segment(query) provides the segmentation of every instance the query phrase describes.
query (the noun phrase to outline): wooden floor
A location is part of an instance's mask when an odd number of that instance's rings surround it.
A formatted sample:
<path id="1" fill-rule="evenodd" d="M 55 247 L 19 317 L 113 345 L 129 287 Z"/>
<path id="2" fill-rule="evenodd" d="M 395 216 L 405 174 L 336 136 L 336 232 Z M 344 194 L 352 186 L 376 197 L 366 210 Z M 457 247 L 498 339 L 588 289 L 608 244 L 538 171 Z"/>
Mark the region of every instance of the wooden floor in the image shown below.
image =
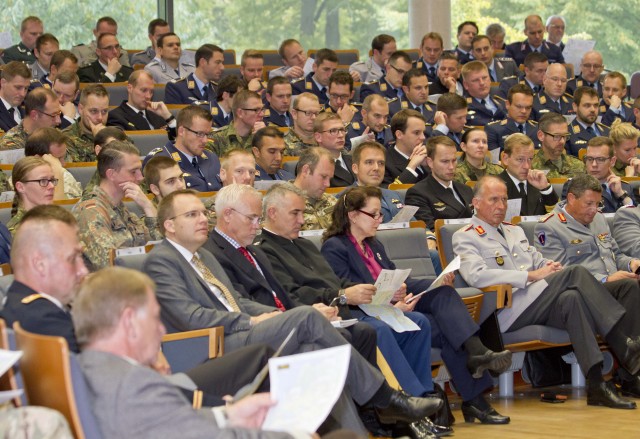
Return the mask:
<path id="1" fill-rule="evenodd" d="M 511 424 L 498 426 L 482 425 L 477 421 L 473 424 L 465 423 L 460 410 L 460 400 L 454 397 L 450 399 L 456 420 L 453 438 L 460 439 L 468 438 L 472 439 L 497 438 L 503 439 L 534 438 L 611 438 L 619 439 L 640 438 L 640 409 L 632 410 L 616 410 L 607 408 L 586 406 L 586 391 L 582 389 L 573 389 L 569 386 L 549 389 L 532 389 L 529 385 L 516 390 L 516 396 L 512 399 L 492 398 L 491 403 L 498 412 L 511 417 Z M 540 402 L 540 393 L 545 390 L 551 390 L 569 397 L 566 402 L 558 404 Z M 640 406 L 640 398 L 636 400 Z"/>

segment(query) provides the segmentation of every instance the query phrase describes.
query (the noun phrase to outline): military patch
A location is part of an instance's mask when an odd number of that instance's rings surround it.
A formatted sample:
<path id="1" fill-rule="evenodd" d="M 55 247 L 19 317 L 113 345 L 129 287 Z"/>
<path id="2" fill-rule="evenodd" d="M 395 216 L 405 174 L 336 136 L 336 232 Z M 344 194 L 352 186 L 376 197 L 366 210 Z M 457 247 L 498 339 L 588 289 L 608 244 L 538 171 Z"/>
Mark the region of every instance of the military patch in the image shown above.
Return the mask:
<path id="1" fill-rule="evenodd" d="M 187 87 L 189 90 L 193 90 L 195 87 L 195 81 L 191 81 L 191 80 L 187 82 Z"/>
<path id="2" fill-rule="evenodd" d="M 175 160 L 173 161 L 180 162 L 181 160 L 181 158 L 178 152 L 174 152 L 170 154 L 172 155 L 170 156 Z"/>
<path id="3" fill-rule="evenodd" d="M 580 133 L 580 128 L 578 124 L 572 124 L 570 126 L 572 133 L 576 134 Z"/>
<path id="4" fill-rule="evenodd" d="M 540 96 L 539 98 L 539 102 L 542 104 L 546 104 L 546 96 Z"/>
<path id="5" fill-rule="evenodd" d="M 134 127 L 136 126 L 131 122 L 128 122 L 127 125 Z"/>
<path id="6" fill-rule="evenodd" d="M 501 121 L 500 124 L 501 125 L 503 126 L 507 124 L 509 122 L 507 121 L 509 120 L 505 119 Z"/>
<path id="7" fill-rule="evenodd" d="M 473 229 L 478 233 L 479 236 L 482 236 L 486 235 L 486 231 L 484 230 L 482 226 L 479 225 Z"/>
<path id="8" fill-rule="evenodd" d="M 422 69 L 423 63 L 422 61 L 418 61 L 416 64 L 416 68 L 420 69 L 421 67 Z"/>
<path id="9" fill-rule="evenodd" d="M 429 111 L 433 111 L 431 106 L 427 104 L 424 104 L 426 109 Z"/>
<path id="10" fill-rule="evenodd" d="M 385 83 L 380 83 L 380 90 L 383 91 L 383 92 L 387 90 L 387 84 Z"/>
<path id="11" fill-rule="evenodd" d="M 352 126 L 354 130 L 360 130 L 360 127 L 359 122 L 352 122 L 351 125 Z"/>
<path id="12" fill-rule="evenodd" d="M 474 101 L 473 100 L 472 97 L 467 97 L 467 103 L 470 104 Z"/>
<path id="13" fill-rule="evenodd" d="M 408 107 L 408 102 L 406 101 L 402 101 L 401 104 L 401 108 L 403 109 L 407 109 Z"/>
<path id="14" fill-rule="evenodd" d="M 270 111 L 269 109 L 266 109 L 263 111 L 264 117 L 270 117 Z"/>
<path id="15" fill-rule="evenodd" d="M 577 80 L 576 82 L 576 86 L 579 87 L 583 86 L 583 81 L 581 80 Z"/>
<path id="16" fill-rule="evenodd" d="M 200 157 L 203 159 L 208 160 L 208 157 L 205 152 L 203 152 Z"/>
<path id="17" fill-rule="evenodd" d="M 545 215 L 540 218 L 539 218 L 538 222 L 543 223 L 547 221 L 549 219 L 555 215 L 553 214 L 555 213 L 551 212 Z"/>
<path id="18" fill-rule="evenodd" d="M 213 116 L 217 116 L 219 114 L 219 110 L 217 106 L 216 108 L 215 106 L 211 108 L 211 115 Z"/>
<path id="19" fill-rule="evenodd" d="M 564 214 L 562 213 L 558 213 L 558 218 L 562 223 L 566 224 L 567 222 L 567 220 Z"/>
<path id="20" fill-rule="evenodd" d="M 584 241 L 578 238 L 576 239 L 574 239 L 570 241 L 570 244 L 579 244 L 583 242 Z"/>
<path id="21" fill-rule="evenodd" d="M 600 241 L 604 241 L 608 238 L 609 234 L 610 233 L 605 232 L 603 233 L 597 235 L 597 236 Z"/>
<path id="22" fill-rule="evenodd" d="M 601 105 L 599 109 L 600 112 L 603 113 L 607 111 L 607 107 L 605 105 Z"/>
<path id="23" fill-rule="evenodd" d="M 42 297 L 40 294 L 36 293 L 34 294 L 32 294 L 22 299 L 21 302 L 23 304 L 29 304 L 37 299 Z"/>
<path id="24" fill-rule="evenodd" d="M 310 82 L 306 82 L 305 85 L 305 89 L 310 90 L 312 90 L 312 83 Z"/>

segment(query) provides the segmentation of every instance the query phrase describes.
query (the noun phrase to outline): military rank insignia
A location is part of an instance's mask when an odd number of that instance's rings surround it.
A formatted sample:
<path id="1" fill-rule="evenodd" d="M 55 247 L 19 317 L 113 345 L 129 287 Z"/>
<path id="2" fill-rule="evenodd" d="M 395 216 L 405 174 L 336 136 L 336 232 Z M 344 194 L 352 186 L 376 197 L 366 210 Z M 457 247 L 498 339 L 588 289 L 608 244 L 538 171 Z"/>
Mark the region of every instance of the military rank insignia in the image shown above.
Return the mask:
<path id="1" fill-rule="evenodd" d="M 558 213 L 558 218 L 562 223 L 566 224 L 567 222 L 566 216 L 562 213 Z"/>
<path id="2" fill-rule="evenodd" d="M 189 90 L 193 90 L 195 87 L 195 82 L 190 80 L 190 81 L 187 82 L 187 86 Z"/>
<path id="3" fill-rule="evenodd" d="M 607 233 L 602 233 L 597 235 L 598 239 L 603 242 L 604 241 L 606 240 L 609 234 Z"/>
<path id="4" fill-rule="evenodd" d="M 171 156 L 176 162 L 180 162 L 181 160 L 180 156 L 178 152 L 173 152 L 172 154 L 171 152 Z"/>
<path id="5" fill-rule="evenodd" d="M 479 225 L 474 228 L 474 229 L 480 237 L 486 235 L 486 231 L 484 230 L 482 226 Z"/>
<path id="6" fill-rule="evenodd" d="M 385 83 L 380 83 L 380 90 L 383 91 L 383 92 L 387 90 L 387 84 Z"/>

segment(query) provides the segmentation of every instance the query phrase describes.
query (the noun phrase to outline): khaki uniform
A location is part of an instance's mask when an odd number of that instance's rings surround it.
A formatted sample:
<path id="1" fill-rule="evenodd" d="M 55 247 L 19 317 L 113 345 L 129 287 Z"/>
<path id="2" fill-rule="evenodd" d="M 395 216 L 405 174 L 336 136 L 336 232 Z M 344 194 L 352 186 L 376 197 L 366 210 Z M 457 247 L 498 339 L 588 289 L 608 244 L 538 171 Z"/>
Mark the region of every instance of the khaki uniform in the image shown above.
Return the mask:
<path id="1" fill-rule="evenodd" d="M 321 198 L 317 200 L 307 197 L 304 214 L 305 223 L 302 228 L 302 230 L 306 230 L 327 229 L 332 221 L 331 216 L 337 200 L 332 194 L 324 193 Z"/>
<path id="2" fill-rule="evenodd" d="M 470 164 L 466 159 L 462 162 L 457 164 L 454 177 L 454 180 L 464 184 L 469 181 L 476 181 L 485 175 L 498 175 L 502 173 L 504 169 L 499 165 L 487 162 L 485 162 L 481 168 L 476 168 Z"/>
<path id="3" fill-rule="evenodd" d="M 559 167 L 552 161 L 545 158 L 542 149 L 539 149 L 534 156 L 531 166 L 533 169 L 540 170 L 548 170 L 547 179 L 552 178 L 572 178 L 578 174 L 581 174 L 586 172 L 584 163 L 578 159 L 565 153 L 561 155 Z"/>
<path id="4" fill-rule="evenodd" d="M 251 134 L 244 138 L 239 136 L 236 131 L 233 123 L 232 123 L 215 131 L 210 137 L 213 142 L 213 150 L 220 158 L 226 151 L 237 148 L 251 151 L 251 146 L 253 135 Z"/>
<path id="5" fill-rule="evenodd" d="M 87 199 L 75 205 L 73 211 L 77 218 L 79 229 L 79 236 L 85 247 L 84 256 L 88 263 L 88 267 L 92 272 L 108 266 L 110 250 L 115 249 L 145 245 L 148 241 L 163 239 L 157 227 L 157 218 L 144 217 L 143 219 L 132 213 L 121 203 L 114 207 L 111 203 L 107 195 L 100 187 L 96 186 L 89 195 Z"/>
<path id="6" fill-rule="evenodd" d="M 25 148 L 25 146 L 28 135 L 24 129 L 22 121 L 21 123 L 10 129 L 0 140 L 0 151 Z"/>
<path id="7" fill-rule="evenodd" d="M 94 138 L 92 132 L 88 130 L 82 125 L 82 121 L 80 119 L 62 131 L 69 137 L 67 144 L 67 149 L 66 162 L 92 162 L 97 160 L 94 147 Z"/>
<path id="8" fill-rule="evenodd" d="M 316 144 L 308 144 L 302 141 L 302 139 L 297 135 L 293 129 L 290 129 L 284 137 L 285 145 L 285 149 L 283 153 L 284 156 L 300 156 L 302 152 L 306 149 L 310 147 L 317 146 Z"/>
<path id="9" fill-rule="evenodd" d="M 12 216 L 10 220 L 7 223 L 7 227 L 11 234 L 14 236 L 17 228 L 18 226 L 21 222 L 26 212 L 23 207 L 18 207 L 16 214 Z"/>

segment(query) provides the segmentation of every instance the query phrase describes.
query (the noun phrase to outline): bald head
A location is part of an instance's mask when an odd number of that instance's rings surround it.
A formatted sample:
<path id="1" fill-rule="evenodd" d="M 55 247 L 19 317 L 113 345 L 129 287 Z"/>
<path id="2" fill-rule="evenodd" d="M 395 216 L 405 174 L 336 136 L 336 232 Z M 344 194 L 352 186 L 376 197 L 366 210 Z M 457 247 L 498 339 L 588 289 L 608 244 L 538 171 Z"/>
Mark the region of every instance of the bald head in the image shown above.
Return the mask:
<path id="1" fill-rule="evenodd" d="M 580 68 L 581 66 L 581 75 L 583 79 L 589 82 L 594 83 L 598 81 L 604 69 L 603 58 L 600 52 L 593 50 L 585 53 L 582 58 Z"/>

